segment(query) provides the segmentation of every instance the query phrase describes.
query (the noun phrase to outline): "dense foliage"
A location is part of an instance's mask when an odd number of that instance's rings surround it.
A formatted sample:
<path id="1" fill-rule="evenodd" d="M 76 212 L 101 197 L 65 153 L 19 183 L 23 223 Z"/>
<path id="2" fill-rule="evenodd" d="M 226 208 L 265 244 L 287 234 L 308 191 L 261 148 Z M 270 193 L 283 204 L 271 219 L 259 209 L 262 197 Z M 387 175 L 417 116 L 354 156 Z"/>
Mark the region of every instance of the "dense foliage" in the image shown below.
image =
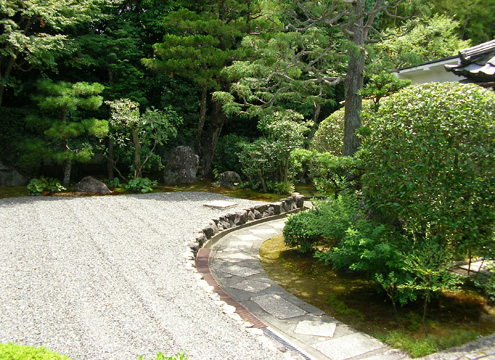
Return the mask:
<path id="1" fill-rule="evenodd" d="M 63 184 L 66 188 L 70 183 L 73 162 L 88 162 L 94 154 L 94 145 L 86 138 L 81 137 L 85 135 L 101 138 L 106 136 L 108 132 L 108 122 L 104 120 L 99 120 L 92 117 L 87 117 L 78 110 L 96 110 L 102 105 L 103 97 L 99 95 L 105 89 L 101 84 L 95 83 L 80 82 L 73 84 L 65 82 L 54 82 L 46 79 L 38 81 L 37 86 L 39 93 L 34 98 L 42 112 L 38 115 L 30 115 L 25 119 L 28 125 L 39 132 L 41 136 L 34 140 L 28 141 L 24 145 L 28 156 L 33 156 L 43 160 L 51 160 L 64 165 L 64 173 Z"/>
<path id="2" fill-rule="evenodd" d="M 284 234 L 288 245 L 297 247 L 303 252 L 319 249 L 315 256 L 336 268 L 361 273 L 376 284 L 390 298 L 397 316 L 397 307 L 419 299 L 423 301 L 423 324 L 426 332 L 426 320 L 427 306 L 433 296 L 447 289 L 456 290 L 460 280 L 449 271 L 456 259 L 493 258 L 494 249 L 495 195 L 495 157 L 494 93 L 478 86 L 455 83 L 435 83 L 406 88 L 384 100 L 376 112 L 364 113 L 368 129 L 356 163 L 360 166 L 362 191 L 355 191 L 350 185 L 336 197 L 317 203 L 314 210 L 295 215 L 288 220 Z M 490 293 L 492 289 L 489 281 L 487 288 Z M 349 174 L 343 182 L 348 183 Z"/>
<path id="3" fill-rule="evenodd" d="M 474 85 L 465 85 L 457 83 L 433 83 L 404 89 L 384 102 L 376 114 L 368 119 L 371 131 L 365 142 L 362 157 L 364 167 L 363 190 L 370 205 L 383 216 L 393 215 L 410 235 L 418 239 L 428 238 L 460 255 L 491 257 L 493 250 L 493 225 L 495 221 L 495 126 L 494 119 L 495 109 L 493 92 Z"/>

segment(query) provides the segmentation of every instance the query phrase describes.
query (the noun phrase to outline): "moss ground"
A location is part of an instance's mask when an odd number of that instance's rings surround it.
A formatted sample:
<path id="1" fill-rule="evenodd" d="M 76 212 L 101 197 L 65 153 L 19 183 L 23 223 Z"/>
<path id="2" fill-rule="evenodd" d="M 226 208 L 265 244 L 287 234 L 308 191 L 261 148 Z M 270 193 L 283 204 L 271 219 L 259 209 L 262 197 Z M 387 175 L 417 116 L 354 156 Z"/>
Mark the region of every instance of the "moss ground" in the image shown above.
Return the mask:
<path id="1" fill-rule="evenodd" d="M 413 356 L 421 356 L 447 348 L 460 345 L 495 332 L 495 308 L 493 303 L 473 290 L 467 289 L 460 293 L 443 293 L 429 305 L 427 321 L 429 336 L 425 338 L 421 317 L 421 304 L 415 304 L 399 309 L 399 325 L 394 317 L 392 306 L 386 297 L 379 294 L 372 284 L 353 274 L 336 272 L 310 255 L 305 255 L 285 246 L 283 236 L 279 235 L 265 242 L 260 249 L 261 262 L 266 273 L 276 282 L 298 297 L 322 310 L 327 314 L 345 323 L 358 330 L 379 338 L 393 346 L 407 351 Z"/>

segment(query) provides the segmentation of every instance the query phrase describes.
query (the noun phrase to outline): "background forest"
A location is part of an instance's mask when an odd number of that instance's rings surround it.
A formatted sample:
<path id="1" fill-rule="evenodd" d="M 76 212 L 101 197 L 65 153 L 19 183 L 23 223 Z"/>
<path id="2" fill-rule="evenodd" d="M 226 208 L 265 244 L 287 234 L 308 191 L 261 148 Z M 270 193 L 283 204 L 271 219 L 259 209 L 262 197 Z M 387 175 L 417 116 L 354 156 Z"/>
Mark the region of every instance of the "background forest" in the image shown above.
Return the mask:
<path id="1" fill-rule="evenodd" d="M 272 0 L 59 0 L 0 0 L 0 165 L 13 166 L 32 182 L 27 186 L 32 195 L 70 187 L 89 174 L 117 188 L 122 180 L 128 190 L 146 192 L 164 180 L 167 159 L 174 148 L 188 145 L 199 157 L 199 177 L 211 181 L 227 170 L 239 173 L 241 186 L 281 194 L 293 193 L 296 183 L 310 183 L 326 198 L 314 202 L 314 208 L 289 216 L 284 231 L 285 245 L 340 272 L 356 274 L 367 281 L 390 303 L 397 324 L 404 323 L 403 307 L 419 305 L 419 320 L 425 339 L 433 330 L 426 311 L 442 294 L 474 287 L 487 298 L 495 299 L 495 267 L 482 279 L 469 280 L 471 263 L 494 259 L 495 185 L 495 100 L 493 91 L 473 84 L 435 83 L 412 86 L 394 76 L 393 70 L 457 54 L 460 50 L 494 39 L 495 0 L 328 0 L 324 1 Z M 449 269 L 461 260 L 468 264 L 467 277 L 461 279 Z"/>
<path id="2" fill-rule="evenodd" d="M 207 178 L 226 170 L 238 171 L 248 185 L 259 189 L 285 192 L 295 180 L 295 163 L 288 158 L 293 149 L 308 148 L 319 123 L 340 107 L 344 98 L 349 105 L 345 116 L 359 120 L 361 95 L 379 97 L 401 87 L 388 74 L 393 69 L 455 54 L 459 49 L 493 39 L 494 0 L 462 1 L 335 1 L 239 1 L 69 0 L 50 2 L 39 0 L 6 0 L 0 2 L 0 161 L 15 167 L 29 179 L 43 175 L 59 178 L 66 187 L 86 175 L 109 179 L 119 176 L 126 180 L 145 176 L 159 180 L 164 155 L 176 145 L 190 145 L 200 157 L 200 175 Z M 354 133 L 360 124 L 354 121 L 344 141 L 344 155 L 352 155 L 359 146 Z M 358 36 L 357 28 L 365 28 L 365 33 Z"/>

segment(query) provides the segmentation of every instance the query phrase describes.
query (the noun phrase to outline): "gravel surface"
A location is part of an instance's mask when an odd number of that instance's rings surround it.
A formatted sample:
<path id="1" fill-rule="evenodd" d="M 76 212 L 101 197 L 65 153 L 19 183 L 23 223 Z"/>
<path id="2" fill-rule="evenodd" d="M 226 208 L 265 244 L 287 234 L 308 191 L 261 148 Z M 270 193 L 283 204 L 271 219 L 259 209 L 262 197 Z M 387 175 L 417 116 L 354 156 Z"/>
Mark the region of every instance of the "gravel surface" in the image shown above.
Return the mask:
<path id="1" fill-rule="evenodd" d="M 85 359 L 103 360 L 107 359 L 136 360 L 142 354 L 146 359 L 154 357 L 158 351 L 171 355 L 184 351 L 194 360 L 217 359 L 283 359 L 282 354 L 267 347 L 233 320 L 226 316 L 209 296 L 199 285 L 195 274 L 185 269 L 185 242 L 194 239 L 194 235 L 212 219 L 224 214 L 252 206 L 256 202 L 236 199 L 239 204 L 236 208 L 224 210 L 206 208 L 203 203 L 214 200 L 233 200 L 216 194 L 202 193 L 160 193 L 147 195 L 64 198 L 60 197 L 40 198 L 14 198 L 0 200 L 0 343 L 15 342 L 26 345 L 45 346 L 49 349 L 67 355 L 74 360 Z"/>

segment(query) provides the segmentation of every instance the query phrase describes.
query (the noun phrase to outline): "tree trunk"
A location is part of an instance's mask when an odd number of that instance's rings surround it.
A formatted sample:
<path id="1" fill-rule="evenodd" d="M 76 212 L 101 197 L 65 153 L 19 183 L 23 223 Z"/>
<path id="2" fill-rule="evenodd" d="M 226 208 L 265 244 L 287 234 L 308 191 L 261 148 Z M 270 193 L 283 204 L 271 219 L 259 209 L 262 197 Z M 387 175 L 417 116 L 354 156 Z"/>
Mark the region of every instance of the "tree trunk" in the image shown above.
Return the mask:
<path id="1" fill-rule="evenodd" d="M 349 58 L 347 73 L 344 83 L 345 87 L 345 103 L 344 126 L 344 137 L 343 156 L 353 156 L 358 149 L 360 144 L 356 131 L 361 125 L 361 118 L 360 114 L 362 107 L 362 98 L 359 92 L 362 88 L 363 84 L 365 61 L 364 47 L 365 41 L 365 35 L 363 29 L 364 20 L 360 15 L 364 10 L 364 0 L 357 0 L 354 4 L 354 13 L 358 18 L 351 29 L 352 35 L 348 36 L 354 45 L 348 50 Z"/>
<path id="2" fill-rule="evenodd" d="M 199 152 L 201 147 L 201 139 L 205 122 L 207 109 L 207 85 L 202 85 L 202 89 L 200 103 L 200 117 L 197 130 L 196 132 L 195 141 L 195 146 L 197 151 Z"/>
<path id="3" fill-rule="evenodd" d="M 132 129 L 132 136 L 134 147 L 134 178 L 142 177 L 142 173 L 141 154 L 141 143 L 140 145 L 137 129 Z"/>
<path id="4" fill-rule="evenodd" d="M 201 175 L 205 176 L 209 175 L 211 171 L 211 167 L 215 152 L 216 146 L 218 142 L 225 120 L 225 115 L 222 110 L 221 103 L 217 102 L 213 102 L 213 111 L 208 129 L 207 135 L 202 144 L 200 153 L 201 159 Z"/>
<path id="5" fill-rule="evenodd" d="M 114 143 L 113 139 L 109 137 L 108 140 L 108 152 L 107 165 L 107 169 L 108 179 L 110 180 L 114 179 Z"/>
<path id="6" fill-rule="evenodd" d="M 68 188 L 70 186 L 70 182 L 72 166 L 72 159 L 68 159 L 65 161 L 64 170 L 64 174 L 63 183 L 62 185 L 66 188 Z"/>
<path id="7" fill-rule="evenodd" d="M 422 320 L 424 332 L 425 334 L 425 338 L 428 337 L 428 331 L 426 321 L 427 309 L 430 296 L 430 290 L 427 290 L 425 297 L 425 300 L 423 306 L 423 313 Z"/>
<path id="8" fill-rule="evenodd" d="M 7 82 L 11 72 L 15 64 L 16 58 L 19 52 L 17 51 L 16 50 L 15 56 L 11 56 L 8 63 L 6 68 L 0 79 L 0 107 L 2 107 L 3 102 L 3 98 Z"/>

